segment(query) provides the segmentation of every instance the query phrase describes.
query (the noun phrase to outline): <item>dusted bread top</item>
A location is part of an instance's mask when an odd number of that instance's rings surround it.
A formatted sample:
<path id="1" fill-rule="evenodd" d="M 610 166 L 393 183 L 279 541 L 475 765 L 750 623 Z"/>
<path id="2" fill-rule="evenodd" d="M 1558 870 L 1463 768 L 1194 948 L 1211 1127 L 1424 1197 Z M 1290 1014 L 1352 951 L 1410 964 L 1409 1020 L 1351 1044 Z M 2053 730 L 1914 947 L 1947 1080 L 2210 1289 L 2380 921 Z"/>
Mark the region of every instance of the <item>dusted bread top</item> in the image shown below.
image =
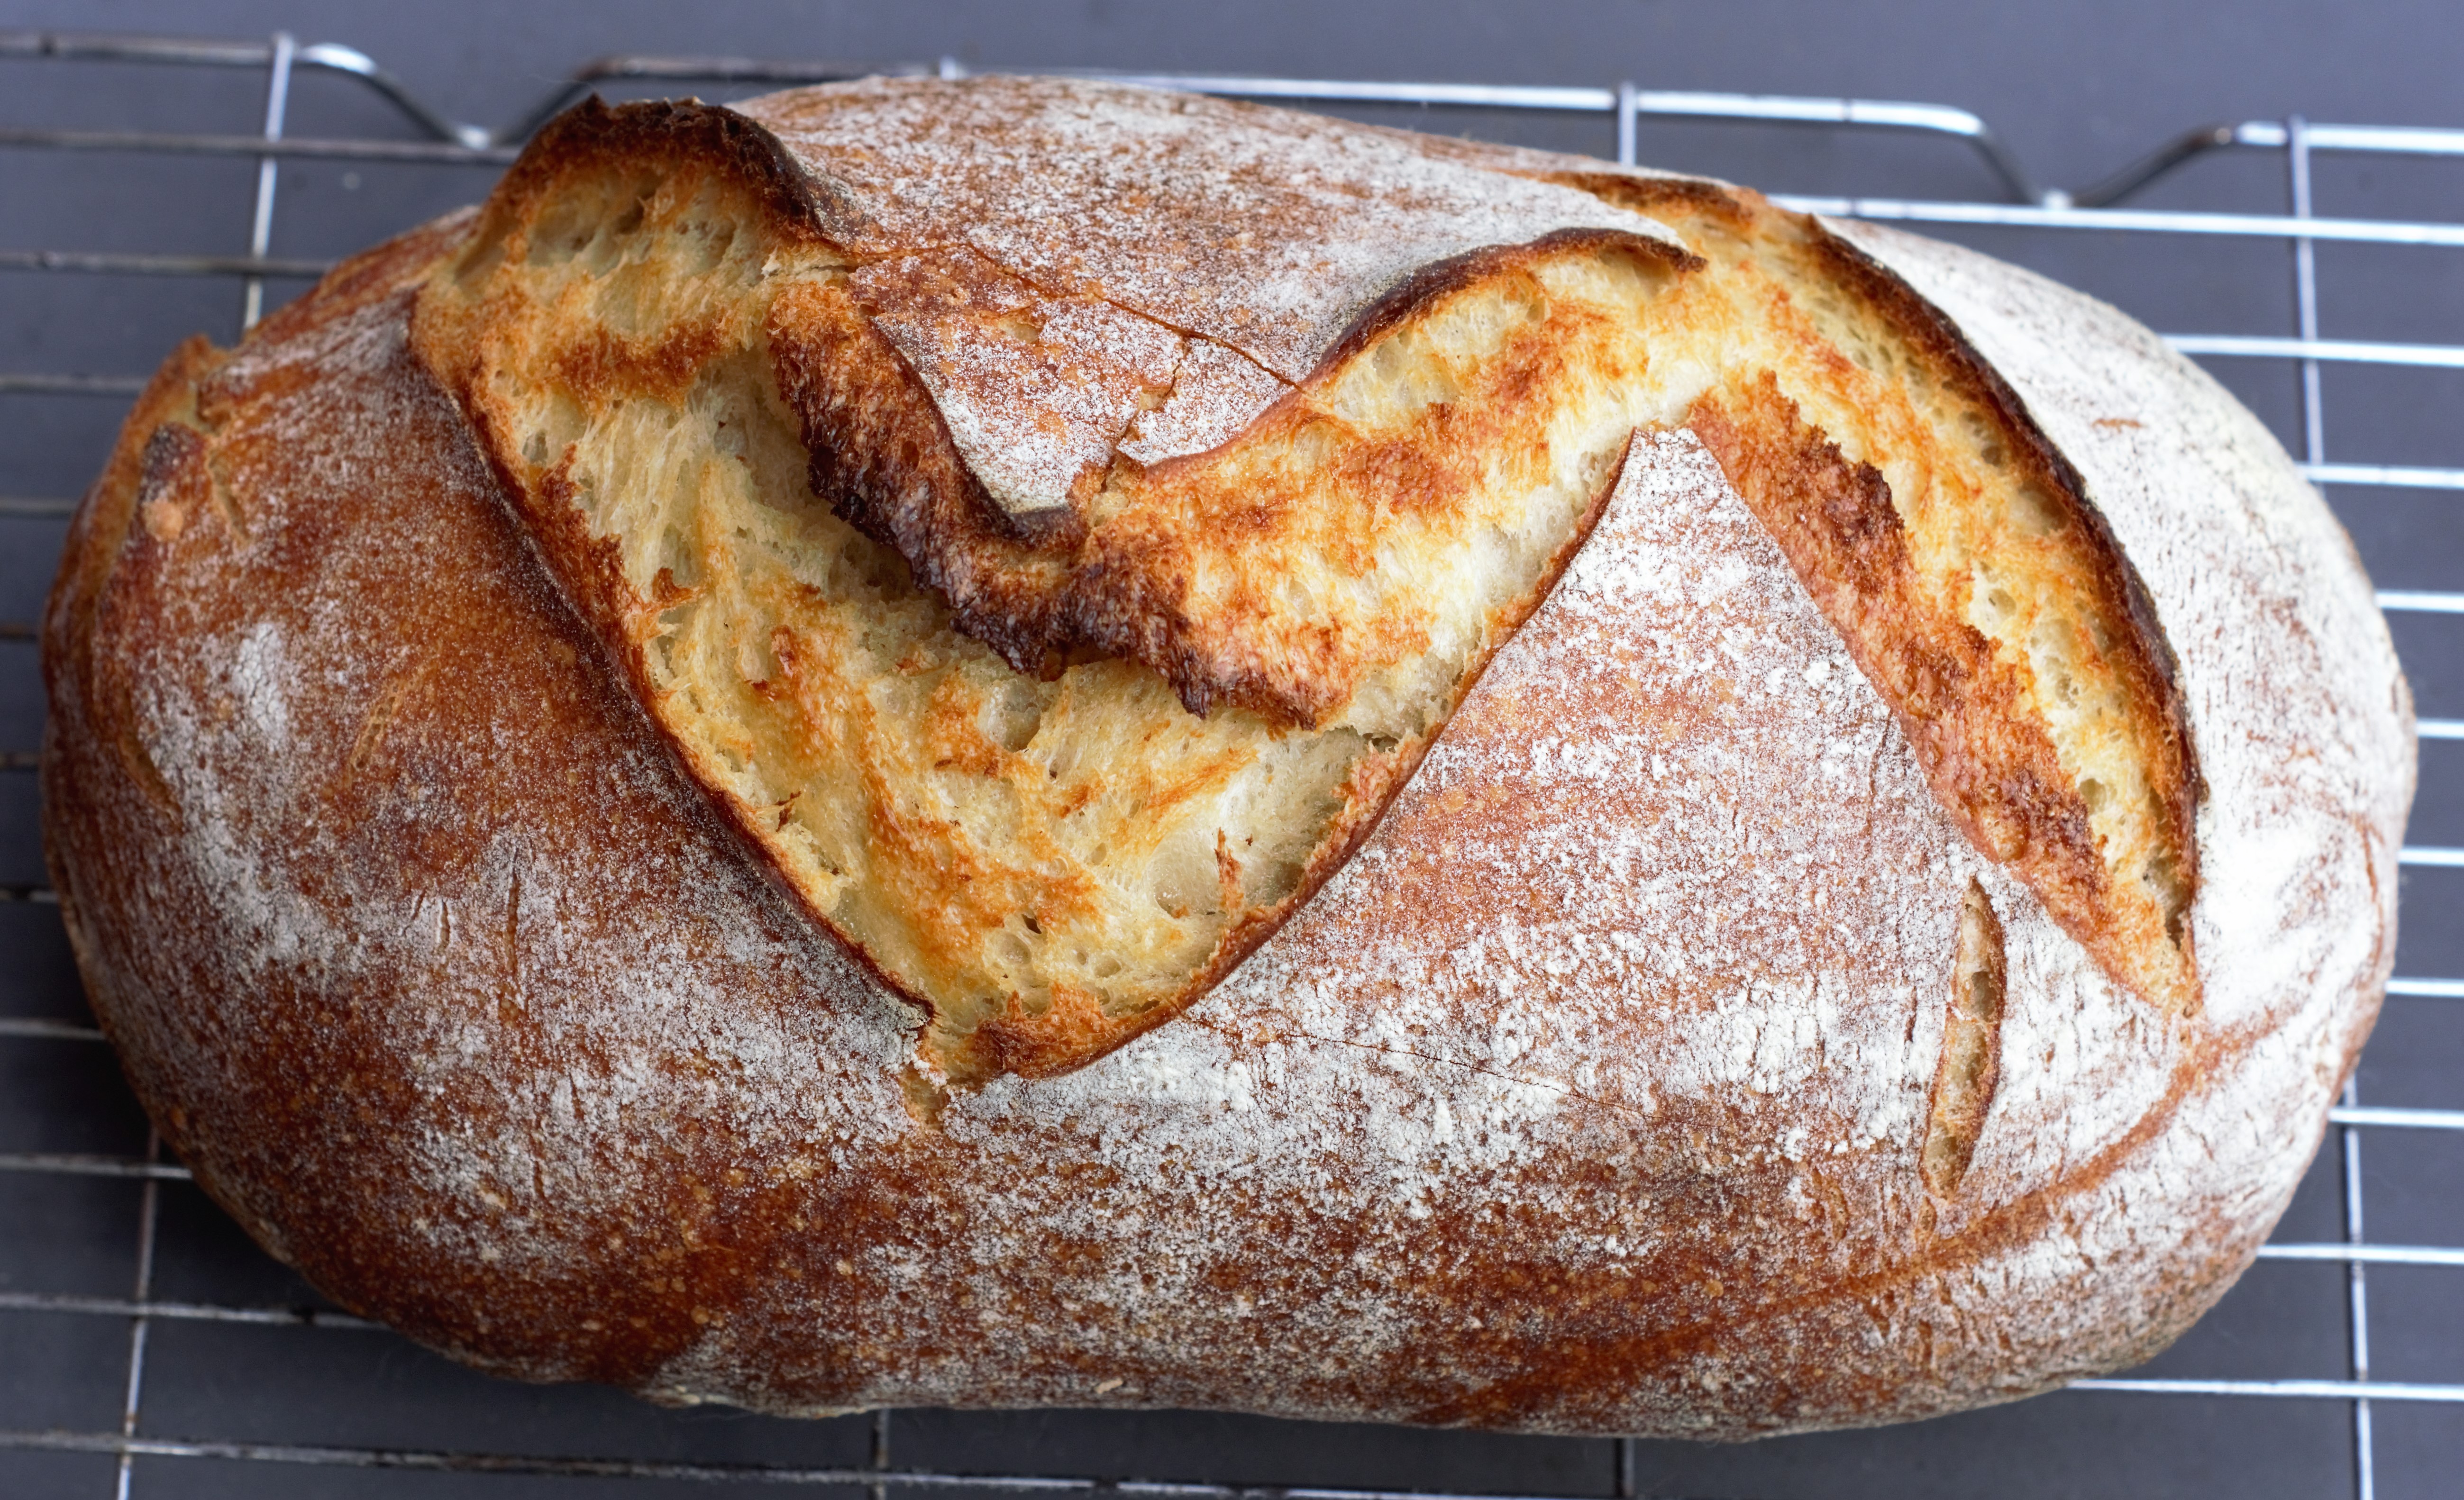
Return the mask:
<path id="1" fill-rule="evenodd" d="M 2115 311 L 1966 251 L 1781 214 L 1740 189 L 1447 143 L 1425 150 L 1485 171 L 1549 175 L 1666 225 L 1687 249 L 1585 229 L 1445 261 L 1214 450 L 1109 465 L 1084 530 L 1015 535 L 978 499 L 935 394 L 857 293 L 880 256 L 825 235 L 795 159 L 742 116 L 655 106 L 570 116 L 487 206 L 356 258 L 228 353 L 191 343 L 157 376 L 77 518 L 45 627 L 47 844 L 81 973 L 142 1100 L 204 1190 L 338 1301 L 489 1370 L 803 1413 L 882 1404 L 1171 1406 L 1561 1431 L 1731 1437 L 1923 1416 L 2027 1394 L 2152 1354 L 2232 1283 L 2291 1196 L 2388 973 L 2411 750 L 2409 699 L 2366 579 L 2299 469 L 2211 381 Z M 1023 672 L 929 570 L 986 556 L 1076 600 L 1115 562 L 1221 586 L 1114 595 L 1135 651 L 1079 636 Z M 881 506 L 920 492 L 1012 552 L 946 548 Z M 1291 621 L 1324 632 L 1307 670 L 1235 692 L 1230 652 L 1280 657 Z"/>

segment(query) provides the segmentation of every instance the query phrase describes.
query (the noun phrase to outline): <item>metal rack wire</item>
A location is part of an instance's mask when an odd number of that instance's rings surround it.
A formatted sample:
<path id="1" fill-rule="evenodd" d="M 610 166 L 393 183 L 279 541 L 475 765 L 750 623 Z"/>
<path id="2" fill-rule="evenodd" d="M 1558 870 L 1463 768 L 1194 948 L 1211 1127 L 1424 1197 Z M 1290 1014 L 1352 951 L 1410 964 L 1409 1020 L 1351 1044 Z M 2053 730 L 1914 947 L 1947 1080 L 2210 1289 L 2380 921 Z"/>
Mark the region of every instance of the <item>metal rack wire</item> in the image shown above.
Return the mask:
<path id="1" fill-rule="evenodd" d="M 1745 121 L 1833 131 L 1881 131 L 1938 137 L 1972 150 L 2008 195 L 1995 203 L 1864 197 L 1779 199 L 1790 208 L 1863 218 L 2057 233 L 2090 230 L 2153 237 L 2224 236 L 2289 247 L 2296 318 L 2283 337 L 2181 333 L 2169 342 L 2193 357 L 2289 364 L 2299 380 L 2300 457 L 2322 486 L 2464 492 L 2464 470 L 2330 457 L 2321 379 L 2327 365 L 2464 371 L 2464 345 L 2328 339 L 2321 334 L 2319 246 L 2343 242 L 2464 251 L 2464 224 L 2325 217 L 2313 213 L 2313 165 L 2325 153 L 2464 158 L 2464 131 L 2256 121 L 2193 130 L 2085 191 L 2042 188 L 1976 115 L 1945 106 L 1881 101 L 1656 92 L 1634 87 L 1509 87 L 1120 74 L 1110 77 L 1233 96 L 1328 106 L 1393 104 L 1594 116 L 1614 123 L 1617 159 L 1635 161 L 1639 128 L 1654 121 Z M 248 158 L 255 163 L 245 253 L 202 254 L 0 245 L 0 272 L 28 275 L 218 278 L 237 282 L 243 328 L 264 312 L 267 281 L 318 276 L 326 262 L 271 255 L 284 162 L 313 161 L 495 167 L 544 120 L 595 86 L 680 83 L 784 85 L 883 73 L 960 75 L 956 62 L 886 65 L 660 57 L 611 57 L 586 65 L 502 131 L 449 120 L 358 50 L 278 35 L 260 43 L 0 32 L 0 63 L 69 68 L 97 63 L 260 72 L 264 80 L 262 131 L 254 135 L 70 129 L 0 122 L 0 151 Z M 897 1463 L 889 1413 L 871 1419 L 864 1461 L 812 1466 L 527 1455 L 434 1447 L 273 1443 L 156 1433 L 145 1423 L 148 1338 L 163 1326 L 206 1324 L 366 1332 L 376 1326 L 328 1308 L 165 1299 L 157 1295 L 163 1192 L 189 1176 L 149 1134 L 142 1156 L 0 1150 L 0 1177 L 46 1174 L 134 1185 L 135 1269 L 125 1297 L 0 1287 L 0 1344 L 13 1316 L 69 1317 L 125 1329 L 125 1390 L 116 1429 L 24 1428 L 0 1410 L 0 1447 L 116 1459 L 115 1491 L 126 1500 L 138 1460 L 214 1458 L 268 1464 L 471 1473 L 862 1487 L 878 1496 L 891 1491 L 1111 1492 L 1204 1500 L 1256 1492 L 1240 1485 L 928 1471 Z M 2373 1413 L 2389 1402 L 2464 1402 L 2464 1327 L 2453 1330 L 2456 1363 L 2435 1382 L 2372 1379 L 2367 1275 L 2374 1265 L 2464 1268 L 2464 1245 L 2391 1245 L 2366 1239 L 2362 1152 L 2371 1132 L 2464 1132 L 2464 1091 L 2452 1099 L 2365 1106 L 2351 1083 L 2332 1116 L 2340 1150 L 2342 1239 L 2268 1244 L 2261 1259 L 2343 1264 L 2348 1370 L 2343 1379 L 2121 1379 L 2079 1381 L 2076 1390 L 2344 1404 L 2350 1411 L 2354 1490 L 2375 1500 Z M 2209 152 L 2276 152 L 2285 165 L 2288 213 L 2119 209 L 2113 205 Z M 419 139 L 295 138 L 284 132 L 293 79 L 312 71 L 353 79 L 391 108 Z M 0 395 L 122 400 L 143 386 L 137 374 L 13 368 L 0 372 Z M 91 1048 L 102 1036 L 90 1023 L 58 1017 L 0 1016 L 0 1048 Z M 0 603 L 20 617 L 0 627 L 0 672 L 31 672 L 33 597 Z M 2464 1003 L 2464 979 L 2405 975 L 2388 987 L 2395 1004 Z M 2389 613 L 2464 614 L 2464 591 L 2384 590 L 2379 602 Z M 66 496 L 6 494 L 12 475 L 0 466 L 0 518 L 57 519 L 74 507 Z M 2405 848 L 2405 867 L 2464 869 L 2464 848 Z M 2423 719 L 2426 740 L 2464 740 L 2464 718 Z M 36 757 L 30 746 L 0 748 L 0 774 L 32 770 Z M 0 903 L 47 903 L 46 888 L 0 884 Z M 1635 1493 L 1635 1447 L 1618 1449 L 1616 1493 Z M 1275 1492 L 1353 1500 L 1403 1491 L 1322 1489 Z M 0 1235 L 42 1235 L 43 1225 L 20 1223 Z"/>

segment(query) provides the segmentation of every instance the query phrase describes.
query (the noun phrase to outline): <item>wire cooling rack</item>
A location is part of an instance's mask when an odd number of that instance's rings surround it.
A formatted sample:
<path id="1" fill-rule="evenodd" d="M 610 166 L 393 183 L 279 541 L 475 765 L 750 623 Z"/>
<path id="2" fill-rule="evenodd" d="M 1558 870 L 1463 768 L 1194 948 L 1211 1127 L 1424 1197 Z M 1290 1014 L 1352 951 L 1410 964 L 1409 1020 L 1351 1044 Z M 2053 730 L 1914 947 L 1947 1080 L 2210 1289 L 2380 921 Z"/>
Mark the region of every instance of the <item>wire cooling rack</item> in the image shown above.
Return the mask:
<path id="1" fill-rule="evenodd" d="M 225 288 L 242 329 L 329 264 L 274 253 L 286 173 L 444 173 L 450 201 L 475 197 L 537 124 L 587 91 L 748 90 L 886 72 L 958 76 L 961 68 L 623 56 L 589 64 L 502 131 L 452 121 L 359 51 L 339 45 L 0 33 L 0 67 L 38 85 L 0 99 L 74 99 L 83 78 L 219 75 L 258 80 L 261 129 L 62 129 L 59 119 L 0 120 L 0 171 L 33 171 L 66 214 L 30 223 L 0 175 L 0 1491 L 51 1495 L 238 1493 L 567 1493 L 602 1481 L 634 1494 L 757 1482 L 886 1493 L 1111 1492 L 1202 1500 L 1264 1492 L 1361 1500 L 1379 1494 L 1844 1493 L 1880 1466 L 1884 1492 L 1917 1492 L 1925 1475 L 1993 1472 L 2006 1494 L 2084 1445 L 2209 1446 L 2208 1466 L 2163 1471 L 2253 1493 L 2255 1474 L 2308 1464 L 2287 1493 L 2444 1494 L 2464 1458 L 2464 945 L 2448 940 L 2464 849 L 2429 840 L 2404 849 L 2406 945 L 2365 1078 L 2389 1077 L 2409 1093 L 2365 1104 L 2349 1084 L 2318 1166 L 2245 1284 L 2158 1366 L 2026 1404 L 2021 1426 L 1961 1417 L 1755 1469 L 1680 1445 L 1490 1438 L 1169 1414 L 882 1414 L 820 1423 L 654 1410 L 603 1391 L 507 1386 L 460 1372 L 321 1302 L 221 1220 L 143 1125 L 82 1004 L 39 867 L 32 781 L 41 714 L 33 628 L 77 478 L 100 461 L 100 441 L 200 289 Z M 2375 571 L 2416 585 L 2381 591 L 2423 703 L 2424 820 L 2434 835 L 2453 795 L 2464 688 L 2442 675 L 2464 633 L 2464 441 L 2451 418 L 2464 373 L 2464 316 L 2439 341 L 2325 337 L 2321 308 L 2391 275 L 2447 286 L 2464 271 L 2464 222 L 2318 213 L 2315 178 L 2331 165 L 2365 187 L 2390 163 L 2464 167 L 2464 131 L 2258 121 L 2190 131 L 2089 189 L 2045 188 L 1974 114 L 1940 105 L 1585 87 L 1496 87 L 1155 75 L 1141 81 L 1347 112 L 1407 108 L 1475 122 L 1587 119 L 1628 163 L 1644 132 L 1727 121 L 1834 140 L 1878 133 L 1935 140 L 1970 154 L 1999 199 L 1783 196 L 1791 208 L 1918 224 L 2023 260 L 2060 262 L 2146 318 L 2171 288 L 2259 269 L 2291 313 L 2276 328 L 2171 335 L 2269 414 L 2356 532 Z M 132 163 L 212 163 L 245 202 L 245 250 L 103 242 L 144 216 L 110 195 Z M 305 137 L 285 132 L 295 82 L 319 74 L 363 92 L 354 131 Z M 2243 159 L 2195 208 L 2123 208 L 2216 157 Z M 2327 390 L 2357 379 L 2351 409 L 2369 448 L 2329 455 Z M 2372 1202 L 2420 1244 L 2366 1236 Z M 138 115 L 178 114 L 184 95 L 168 86 Z M 83 340 L 42 309 L 81 306 Z M 2082 243 L 2128 247 L 2119 260 L 2073 251 Z M 2401 302 L 2435 321 L 2436 294 Z"/>

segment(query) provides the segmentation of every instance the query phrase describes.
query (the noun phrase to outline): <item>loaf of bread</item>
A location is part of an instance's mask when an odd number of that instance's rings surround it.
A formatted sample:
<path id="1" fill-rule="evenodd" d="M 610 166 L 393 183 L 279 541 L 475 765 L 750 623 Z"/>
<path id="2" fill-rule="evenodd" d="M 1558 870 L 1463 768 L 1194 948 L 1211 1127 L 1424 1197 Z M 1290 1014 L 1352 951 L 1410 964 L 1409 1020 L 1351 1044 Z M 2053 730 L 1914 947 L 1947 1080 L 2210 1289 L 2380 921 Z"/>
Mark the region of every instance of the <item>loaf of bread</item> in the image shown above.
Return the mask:
<path id="1" fill-rule="evenodd" d="M 1726 1437 L 1913 1418 L 2038 1392 L 2161 1349 L 2247 1266 L 2308 1162 L 2387 977 L 2413 750 L 2409 695 L 2352 547 L 2268 432 L 2197 370 L 2114 310 L 1968 251 L 1789 212 L 1730 186 L 1114 85 L 985 77 L 832 85 L 737 104 L 581 105 L 542 132 L 486 203 L 353 259 L 228 352 L 193 341 L 155 378 L 76 520 L 45 626 L 49 853 L 92 1003 L 165 1139 L 249 1232 L 341 1303 L 482 1368 L 802 1414 L 891 1404 L 1178 1406 L 1553 1431 Z"/>

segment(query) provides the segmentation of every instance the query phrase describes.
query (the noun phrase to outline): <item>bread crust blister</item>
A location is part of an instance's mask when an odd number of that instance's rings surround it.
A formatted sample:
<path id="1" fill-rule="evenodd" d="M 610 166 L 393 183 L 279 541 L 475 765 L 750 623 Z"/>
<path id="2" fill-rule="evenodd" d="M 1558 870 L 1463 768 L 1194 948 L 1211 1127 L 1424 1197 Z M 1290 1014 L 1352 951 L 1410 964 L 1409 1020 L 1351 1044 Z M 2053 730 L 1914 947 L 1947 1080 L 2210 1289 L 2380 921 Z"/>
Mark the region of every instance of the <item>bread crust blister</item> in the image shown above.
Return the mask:
<path id="1" fill-rule="evenodd" d="M 167 1139 L 250 1231 L 341 1301 L 488 1368 L 781 1410 L 1124 1402 L 1551 1430 L 1724 1436 L 1900 1419 L 2020 1395 L 2151 1354 L 2231 1284 L 2290 1194 L 2387 976 L 2410 755 L 2409 701 L 2363 577 L 2316 497 L 2247 412 L 2111 310 L 1962 251 L 1779 213 L 1744 189 L 1101 85 L 992 78 L 806 90 L 742 106 L 585 106 L 542 136 L 487 207 L 354 261 L 229 356 L 194 346 L 166 365 L 77 519 L 46 628 L 51 858 L 94 1004 Z"/>

